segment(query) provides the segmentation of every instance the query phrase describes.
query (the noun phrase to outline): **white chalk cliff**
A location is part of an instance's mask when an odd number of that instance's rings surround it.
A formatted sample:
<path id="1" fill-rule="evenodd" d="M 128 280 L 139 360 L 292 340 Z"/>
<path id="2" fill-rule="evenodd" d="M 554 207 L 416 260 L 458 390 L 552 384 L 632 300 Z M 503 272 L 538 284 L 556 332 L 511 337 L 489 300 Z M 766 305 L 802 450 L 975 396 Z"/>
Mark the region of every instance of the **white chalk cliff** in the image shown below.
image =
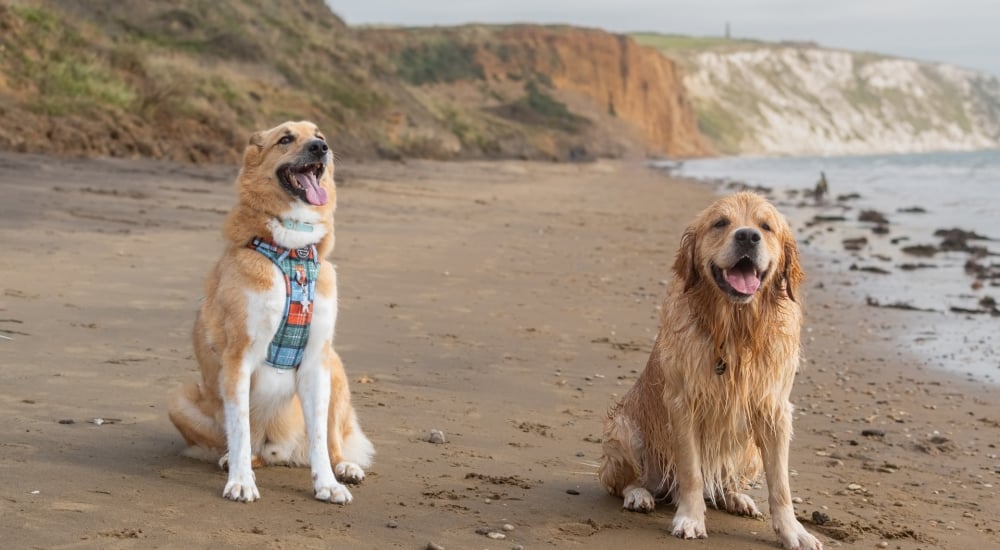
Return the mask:
<path id="1" fill-rule="evenodd" d="M 764 45 L 728 51 L 688 52 L 681 56 L 687 71 L 683 81 L 698 113 L 699 127 L 721 153 L 781 155 L 890 153 L 1000 148 L 1000 78 L 947 65 L 808 46 Z"/>

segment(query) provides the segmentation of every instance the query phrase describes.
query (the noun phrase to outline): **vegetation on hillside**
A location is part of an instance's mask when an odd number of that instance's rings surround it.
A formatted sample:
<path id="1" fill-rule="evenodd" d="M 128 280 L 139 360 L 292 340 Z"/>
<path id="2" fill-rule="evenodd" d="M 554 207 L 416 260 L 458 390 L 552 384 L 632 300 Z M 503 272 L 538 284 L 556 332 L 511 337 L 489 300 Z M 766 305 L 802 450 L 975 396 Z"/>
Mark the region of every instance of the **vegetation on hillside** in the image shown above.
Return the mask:
<path id="1" fill-rule="evenodd" d="M 567 100 L 544 73 L 512 69 L 499 80 L 484 67 L 482 57 L 504 59 L 523 46 L 499 38 L 493 30 L 475 26 L 398 34 L 399 48 L 387 50 L 380 36 L 346 26 L 322 0 L 244 0 L 148 2 L 144 0 L 22 0 L 14 4 L 0 3 L 0 113 L 6 120 L 0 128 L 0 149 L 81 155 L 140 156 L 196 162 L 239 160 L 248 134 L 288 119 L 311 119 L 322 125 L 340 156 L 432 157 L 437 158 L 497 156 L 554 159 L 579 158 L 572 152 L 587 151 L 587 156 L 617 156 L 628 150 L 656 149 L 635 136 L 611 140 L 601 136 L 615 134 L 605 126 L 616 121 L 590 113 L 607 109 L 599 104 Z"/>

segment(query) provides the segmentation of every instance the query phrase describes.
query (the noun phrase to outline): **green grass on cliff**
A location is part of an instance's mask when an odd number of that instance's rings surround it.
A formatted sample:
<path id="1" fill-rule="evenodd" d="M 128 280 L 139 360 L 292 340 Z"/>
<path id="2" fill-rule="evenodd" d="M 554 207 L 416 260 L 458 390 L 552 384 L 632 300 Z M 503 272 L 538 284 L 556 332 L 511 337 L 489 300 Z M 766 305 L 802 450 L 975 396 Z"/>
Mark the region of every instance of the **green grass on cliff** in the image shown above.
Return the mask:
<path id="1" fill-rule="evenodd" d="M 445 40 L 431 40 L 416 46 L 408 46 L 392 57 L 399 76 L 408 83 L 415 85 L 442 83 L 449 83 L 461 80 L 481 80 L 484 76 L 483 67 L 475 61 L 476 49 L 473 45 L 461 45 Z"/>
<path id="2" fill-rule="evenodd" d="M 19 85 L 31 86 L 35 89 L 27 104 L 31 110 L 46 114 L 60 115 L 72 112 L 90 112 L 94 109 L 110 107 L 120 110 L 127 110 L 134 103 L 136 96 L 135 90 L 115 72 L 109 56 L 87 47 L 88 41 L 78 30 L 67 24 L 55 13 L 42 7 L 20 5 L 11 7 L 29 32 L 24 32 L 20 41 L 8 36 L 0 40 L 4 51 L 10 53 L 10 58 L 3 60 L 5 72 Z"/>
<path id="3" fill-rule="evenodd" d="M 774 45 L 764 42 L 755 40 L 726 38 L 721 36 L 693 36 L 669 34 L 647 33 L 634 33 L 630 35 L 637 43 L 667 52 L 690 52 L 694 53 L 711 50 L 733 50 Z"/>

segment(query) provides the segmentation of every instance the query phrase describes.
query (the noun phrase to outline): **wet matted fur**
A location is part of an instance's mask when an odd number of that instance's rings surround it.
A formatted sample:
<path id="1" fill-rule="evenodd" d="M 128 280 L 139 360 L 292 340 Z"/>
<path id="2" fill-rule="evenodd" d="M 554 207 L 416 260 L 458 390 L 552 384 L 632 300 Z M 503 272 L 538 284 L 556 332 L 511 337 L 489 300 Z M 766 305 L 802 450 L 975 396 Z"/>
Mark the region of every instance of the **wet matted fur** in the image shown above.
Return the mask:
<path id="1" fill-rule="evenodd" d="M 229 214 L 224 225 L 225 251 L 206 279 L 204 299 L 193 330 L 194 349 L 201 372 L 201 381 L 183 384 L 170 399 L 169 416 L 188 444 L 187 455 L 220 460 L 220 465 L 228 464 L 228 479 L 222 495 L 231 500 L 254 501 L 260 497 L 252 467 L 266 464 L 311 465 L 315 498 L 345 504 L 353 500 L 350 492 L 342 483 L 360 483 L 375 450 L 360 428 L 351 403 L 348 382 L 341 360 L 332 346 L 337 313 L 337 285 L 335 267 L 324 259 L 334 247 L 334 212 L 336 203 L 333 158 L 322 134 L 312 122 L 288 122 L 251 136 L 236 183 L 238 202 Z M 286 305 L 285 275 L 269 258 L 247 246 L 256 237 L 291 251 L 313 247 L 320 262 L 316 279 L 310 328 L 300 366 L 293 369 L 277 369 L 265 363 L 269 346 L 283 318 Z"/>
<path id="2" fill-rule="evenodd" d="M 644 371 L 623 398 L 613 407 L 605 426 L 599 480 L 608 491 L 623 498 L 625 509 L 644 512 L 652 511 L 656 499 L 669 499 L 677 505 L 671 532 L 681 538 L 705 538 L 706 500 L 736 515 L 761 516 L 753 499 L 740 491 L 764 470 L 773 527 L 785 548 L 822 549 L 822 544 L 795 519 L 788 479 L 788 456 L 792 427 L 792 407 L 789 397 L 799 361 L 799 342 L 802 319 L 798 293 L 803 276 L 792 231 L 783 216 L 761 196 L 745 192 L 720 199 L 699 214 L 683 235 L 662 309 L 660 330 Z"/>

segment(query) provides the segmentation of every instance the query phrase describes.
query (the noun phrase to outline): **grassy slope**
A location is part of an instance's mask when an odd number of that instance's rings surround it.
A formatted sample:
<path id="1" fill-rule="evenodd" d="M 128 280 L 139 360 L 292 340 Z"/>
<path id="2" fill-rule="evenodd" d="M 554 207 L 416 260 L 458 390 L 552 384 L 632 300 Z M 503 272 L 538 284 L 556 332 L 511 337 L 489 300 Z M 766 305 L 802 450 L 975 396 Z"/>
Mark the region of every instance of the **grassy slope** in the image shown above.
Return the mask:
<path id="1" fill-rule="evenodd" d="M 312 118 L 335 126 L 339 149 L 358 150 L 358 143 L 372 142 L 371 127 L 352 124 L 363 117 L 377 116 L 388 101 L 377 62 L 351 37 L 347 27 L 318 0 L 300 0 L 278 3 L 243 0 L 216 3 L 188 0 L 168 4 L 128 0 L 99 0 L 83 3 L 65 0 L 24 2 L 1 10 L 0 69 L 5 86 L 0 86 L 2 101 L 18 114 L 23 139 L 16 134 L 0 135 L 0 143 L 10 148 L 38 149 L 29 127 L 41 125 L 56 129 L 69 124 L 82 127 L 99 141 L 91 145 L 110 154 L 138 154 L 186 160 L 232 160 L 249 131 L 289 118 Z M 102 142 L 102 134 L 118 132 L 121 147 Z M 54 144 L 73 152 L 73 140 Z"/>
<path id="2" fill-rule="evenodd" d="M 363 31 L 347 27 L 321 0 L 247 0 L 150 2 L 143 0 L 23 0 L 13 4 L 0 4 L 0 115 L 6 118 L 0 129 L 0 149 L 92 156 L 143 156 L 195 162 L 237 160 L 250 132 L 289 119 L 311 118 L 322 126 L 341 155 L 373 156 L 569 158 L 591 119 L 557 97 L 542 75 L 510 85 L 492 85 L 468 61 L 470 54 L 446 39 L 413 48 L 402 57 L 379 53 L 378 43 L 366 42 Z M 590 143 L 587 154 L 617 155 L 622 147 Z M 469 101 L 461 86 L 471 87 L 488 100 Z M 620 133 L 600 124 L 591 134 Z"/>

